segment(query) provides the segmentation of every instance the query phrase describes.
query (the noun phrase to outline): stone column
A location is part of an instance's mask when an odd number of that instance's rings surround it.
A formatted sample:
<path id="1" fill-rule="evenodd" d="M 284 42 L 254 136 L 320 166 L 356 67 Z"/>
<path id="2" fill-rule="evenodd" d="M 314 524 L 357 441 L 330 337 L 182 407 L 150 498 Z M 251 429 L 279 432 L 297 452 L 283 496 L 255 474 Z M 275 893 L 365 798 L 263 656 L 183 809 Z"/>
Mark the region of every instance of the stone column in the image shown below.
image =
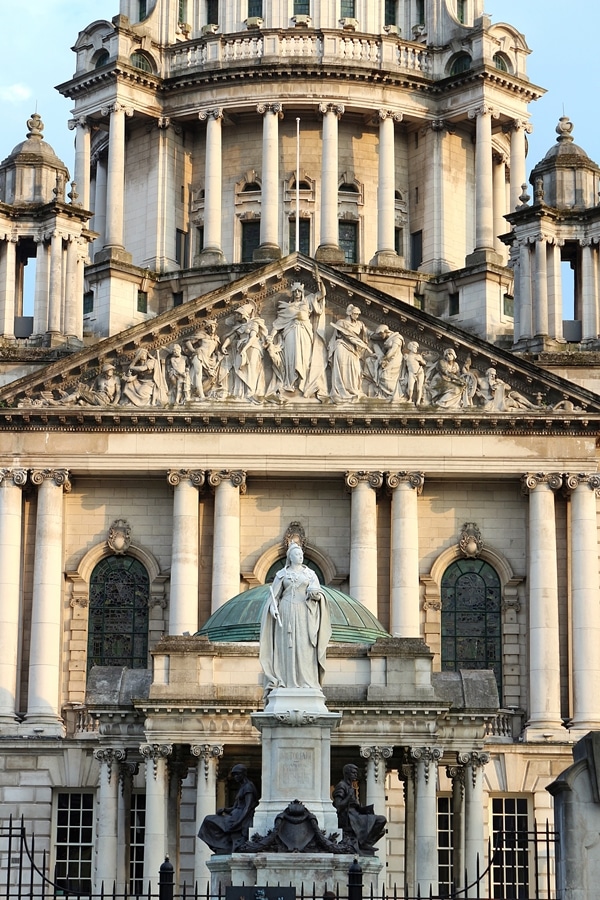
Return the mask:
<path id="1" fill-rule="evenodd" d="M 52 334 L 60 334 L 62 323 L 63 277 L 63 238 L 61 233 L 56 230 L 52 232 L 50 248 L 50 268 L 48 310 L 48 320 L 47 333 Z"/>
<path id="2" fill-rule="evenodd" d="M 383 472 L 346 472 L 346 486 L 351 492 L 350 562 L 349 589 L 350 596 L 361 602 L 377 617 L 377 526 L 376 491 L 383 485 Z"/>
<path id="3" fill-rule="evenodd" d="M 505 233 L 509 230 L 509 225 L 504 217 L 507 211 L 506 206 L 506 160 L 505 155 L 494 153 L 492 157 L 493 167 L 493 190 L 494 236 L 494 249 L 505 261 L 507 257 L 507 249 L 498 236 Z"/>
<path id="4" fill-rule="evenodd" d="M 126 885 L 129 890 L 129 872 L 128 868 L 129 862 L 129 848 L 131 828 L 131 808 L 134 777 L 139 773 L 139 763 L 135 761 L 124 761 L 119 764 L 119 786 L 117 798 L 117 831 L 118 835 L 117 858 L 117 891 L 124 892 Z"/>
<path id="5" fill-rule="evenodd" d="M 212 587 L 212 613 L 230 599 L 240 593 L 240 495 L 246 492 L 246 472 L 224 470 L 209 472 L 209 484 L 215 491 L 213 554 Z"/>
<path id="6" fill-rule="evenodd" d="M 520 197 L 523 185 L 527 182 L 526 159 L 526 135 L 532 132 L 532 126 L 524 120 L 516 119 L 506 128 L 510 133 L 510 213 L 520 206 Z"/>
<path id="7" fill-rule="evenodd" d="M 169 635 L 180 635 L 187 631 L 193 635 L 198 631 L 199 623 L 198 618 L 199 516 L 198 490 L 204 485 L 205 476 L 203 471 L 177 470 L 169 470 L 168 475 L 168 482 L 174 489 L 170 600 L 169 615 Z"/>
<path id="8" fill-rule="evenodd" d="M 99 787 L 96 808 L 96 834 L 94 891 L 99 894 L 102 890 L 108 894 L 118 879 L 118 808 L 119 764 L 125 760 L 126 754 L 123 749 L 102 748 L 93 751 L 93 755 L 100 765 Z"/>
<path id="9" fill-rule="evenodd" d="M 533 306 L 533 336 L 548 336 L 549 331 L 548 324 L 548 284 L 547 261 L 547 243 L 543 234 L 538 234 L 534 246 L 535 268 L 533 282 L 534 301 Z"/>
<path id="10" fill-rule="evenodd" d="M 528 572 L 529 596 L 529 720 L 527 726 L 527 739 L 552 737 L 564 739 L 565 733 L 562 727 L 560 697 L 560 660 L 558 590 L 554 491 L 562 488 L 562 476 L 557 473 L 547 474 L 528 474 L 522 477 L 523 491 L 529 494 L 529 549 Z"/>
<path id="11" fill-rule="evenodd" d="M 105 248 L 110 249 L 123 250 L 123 223 L 125 180 L 125 118 L 133 116 L 133 110 L 117 101 L 110 107 L 102 109 L 102 115 L 110 115 L 109 149 L 108 158 Z"/>
<path id="12" fill-rule="evenodd" d="M 483 794 L 483 768 L 489 760 L 489 754 L 476 752 L 457 755 L 460 764 L 465 766 L 464 788 L 465 792 L 465 868 L 468 885 L 472 885 L 485 870 L 485 855 L 486 845 L 484 837 Z M 466 891 L 465 896 L 479 896 L 478 885 Z"/>
<path id="13" fill-rule="evenodd" d="M 38 488 L 31 626 L 28 698 L 28 704 L 23 733 L 50 736 L 64 736 L 64 731 L 59 707 L 63 632 L 61 618 L 63 579 L 63 492 L 69 492 L 71 488 L 68 471 L 63 469 L 32 470 L 31 479 Z"/>
<path id="14" fill-rule="evenodd" d="M 90 164 L 91 131 L 89 121 L 86 117 L 82 116 L 68 121 L 69 130 L 75 130 L 75 175 L 74 179 L 79 193 L 81 204 L 85 210 L 90 210 Z"/>
<path id="15" fill-rule="evenodd" d="M 254 260 L 259 261 L 266 261 L 281 258 L 281 248 L 279 242 L 279 213 L 280 209 L 279 152 L 278 121 L 283 118 L 282 106 L 279 102 L 270 104 L 260 104 L 256 109 L 263 117 L 261 214 L 260 227 L 260 245 L 254 253 Z"/>
<path id="16" fill-rule="evenodd" d="M 210 744 L 191 744 L 191 753 L 198 759 L 196 779 L 196 835 L 206 815 L 214 815 L 217 809 L 216 794 L 218 767 L 218 762 L 223 754 L 223 746 Z M 210 883 L 210 873 L 206 865 L 212 854 L 209 847 L 202 841 L 198 839 L 195 844 L 194 882 L 202 894 Z"/>
<path id="17" fill-rule="evenodd" d="M 404 878 L 410 896 L 416 895 L 415 871 L 416 867 L 416 848 L 415 837 L 416 833 L 415 816 L 416 782 L 415 766 L 413 762 L 407 762 L 400 767 L 398 773 L 399 780 L 403 782 L 403 786 L 405 813 L 404 833 L 405 837 L 404 846 L 405 855 Z"/>
<path id="18" fill-rule="evenodd" d="M 423 473 L 398 472 L 387 474 L 387 484 L 392 494 L 391 524 L 390 573 L 390 630 L 393 636 L 407 638 L 420 637 L 420 614 L 418 508 L 418 496 L 422 493 L 424 481 Z"/>
<path id="19" fill-rule="evenodd" d="M 400 262 L 395 247 L 395 189 L 396 185 L 395 170 L 395 132 L 394 123 L 402 121 L 403 115 L 388 109 L 380 109 L 378 113 L 379 119 L 379 154 L 378 177 L 378 219 L 377 250 L 373 265 L 399 266 Z"/>
<path id="20" fill-rule="evenodd" d="M 469 112 L 469 118 L 476 119 L 475 179 L 476 183 L 476 238 L 475 251 L 494 251 L 493 221 L 493 183 L 492 160 L 492 118 L 498 118 L 500 113 L 485 103 L 478 108 Z"/>
<path id="21" fill-rule="evenodd" d="M 600 484 L 600 475 L 567 475 L 566 484 L 571 492 L 570 568 L 572 613 L 572 686 L 573 706 L 570 730 L 577 729 L 583 733 L 600 730 L 600 710 L 598 706 L 600 691 L 600 592 L 599 586 L 596 499 Z"/>
<path id="22" fill-rule="evenodd" d="M 525 241 L 519 245 L 520 249 L 519 260 L 519 292 L 518 296 L 519 328 L 518 336 L 515 334 L 515 342 L 520 339 L 526 339 L 531 338 L 533 331 L 533 311 L 531 277 L 531 255 L 529 242 Z"/>
<path id="23" fill-rule="evenodd" d="M 598 302 L 597 275 L 595 263 L 596 257 L 596 251 L 590 239 L 585 239 L 580 241 L 582 257 L 581 271 L 582 275 L 582 341 L 597 341 L 599 331 L 598 312 Z"/>
<path id="24" fill-rule="evenodd" d="M 452 843 L 453 879 L 458 888 L 464 888 L 465 856 L 465 834 L 464 811 L 465 777 L 465 768 L 461 765 L 447 767 L 446 771 L 447 775 L 452 781 Z"/>
<path id="25" fill-rule="evenodd" d="M 322 147 L 321 192 L 321 227 L 320 244 L 316 253 L 317 260 L 330 263 L 343 263 L 344 255 L 339 246 L 339 215 L 338 211 L 339 175 L 338 144 L 338 123 L 345 110 L 343 105 L 321 103 L 318 110 L 323 116 Z"/>
<path id="26" fill-rule="evenodd" d="M 81 341 L 83 337 L 83 320 L 82 307 L 83 299 L 81 294 L 77 295 L 79 282 L 78 269 L 82 264 L 78 240 L 75 236 L 69 235 L 67 244 L 66 263 L 64 332 L 67 337 L 71 337 Z"/>
<path id="27" fill-rule="evenodd" d="M 107 193 L 107 161 L 105 156 L 98 155 L 96 161 L 95 197 L 94 200 L 94 215 L 91 225 L 92 229 L 100 235 L 94 243 L 94 253 L 97 252 L 105 246 L 106 238 L 106 215 Z"/>
<path id="28" fill-rule="evenodd" d="M 5 235 L 4 239 L 0 241 L 0 336 L 12 339 L 14 338 L 15 298 L 16 272 L 16 258 L 17 236 Z"/>
<path id="29" fill-rule="evenodd" d="M 437 855 L 437 766 L 442 754 L 441 749 L 426 747 L 411 748 L 411 757 L 415 761 L 416 777 L 415 823 L 416 863 L 415 881 L 417 889 L 423 897 L 429 896 L 430 891 L 437 895 L 438 872 Z"/>
<path id="30" fill-rule="evenodd" d="M 366 760 L 366 801 L 368 806 L 372 804 L 376 814 L 387 816 L 386 807 L 386 760 L 391 758 L 393 754 L 393 746 L 360 746 L 360 756 Z M 387 850 L 385 836 L 377 843 L 377 854 L 384 868 L 386 864 Z"/>
<path id="31" fill-rule="evenodd" d="M 27 481 L 27 470 L 19 468 L 9 469 L 0 469 L 0 595 L 2 599 L 0 605 L 0 733 L 14 733 L 14 724 L 16 720 L 16 704 L 18 673 L 19 626 L 22 551 L 21 544 L 22 516 L 22 489 Z"/>
<path id="32" fill-rule="evenodd" d="M 168 848 L 167 838 L 168 780 L 167 760 L 173 749 L 171 744 L 141 744 L 140 752 L 145 761 L 146 771 L 146 804 L 144 870 L 144 888 L 150 883 L 153 891 L 157 893 L 159 868 L 164 861 Z"/>
<path id="33" fill-rule="evenodd" d="M 34 312 L 33 335 L 44 335 L 48 329 L 49 278 L 49 247 L 43 234 L 35 238 L 36 244 L 36 263 L 34 297 Z"/>
<path id="34" fill-rule="evenodd" d="M 204 232 L 204 246 L 199 256 L 199 265 L 211 265 L 225 262 L 222 246 L 222 130 L 223 108 L 217 108 L 200 112 L 199 119 L 206 122 L 205 175 Z"/>
<path id="35" fill-rule="evenodd" d="M 549 247 L 548 288 L 548 326 L 550 338 L 564 343 L 563 330 L 563 309 L 562 286 L 561 255 L 561 247 L 565 241 L 554 238 L 553 242 Z"/>

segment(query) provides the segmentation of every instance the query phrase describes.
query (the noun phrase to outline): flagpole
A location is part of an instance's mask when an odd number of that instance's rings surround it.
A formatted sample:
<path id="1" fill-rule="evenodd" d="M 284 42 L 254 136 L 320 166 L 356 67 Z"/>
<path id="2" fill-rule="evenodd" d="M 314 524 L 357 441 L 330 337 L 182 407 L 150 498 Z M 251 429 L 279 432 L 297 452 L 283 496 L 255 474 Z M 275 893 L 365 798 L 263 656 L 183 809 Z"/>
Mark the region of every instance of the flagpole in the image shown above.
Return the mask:
<path id="1" fill-rule="evenodd" d="M 297 129 L 296 136 L 296 218 L 295 241 L 295 251 L 299 253 L 300 243 L 300 167 L 300 119 L 299 116 L 296 120 Z"/>

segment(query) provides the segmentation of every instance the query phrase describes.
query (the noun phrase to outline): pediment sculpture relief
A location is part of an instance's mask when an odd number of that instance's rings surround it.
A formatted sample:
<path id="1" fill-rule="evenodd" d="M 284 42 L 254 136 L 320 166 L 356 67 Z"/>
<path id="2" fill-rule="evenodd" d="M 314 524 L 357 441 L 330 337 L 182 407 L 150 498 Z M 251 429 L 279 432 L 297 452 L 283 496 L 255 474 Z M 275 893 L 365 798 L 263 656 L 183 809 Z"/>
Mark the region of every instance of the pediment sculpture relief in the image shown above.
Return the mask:
<path id="1" fill-rule="evenodd" d="M 574 410 L 571 401 L 547 402 L 544 392 L 531 395 L 518 383 L 499 378 L 496 366 L 478 350 L 476 368 L 466 347 L 459 360 L 455 346 L 445 346 L 441 340 L 414 339 L 424 330 L 405 318 L 396 320 L 385 310 L 387 322 L 377 322 L 368 302 L 362 308 L 352 301 L 345 308 L 338 295 L 328 301 L 326 287 L 315 269 L 315 289 L 309 291 L 300 280 L 261 302 L 247 298 L 227 315 L 208 314 L 177 334 L 177 340 L 156 348 L 142 346 L 132 354 L 104 361 L 92 380 L 46 390 L 20 401 L 18 406 L 177 408 L 232 401 L 274 407 L 292 403 L 345 405 L 361 402 L 410 408 L 474 409 L 492 413 L 532 410 Z"/>

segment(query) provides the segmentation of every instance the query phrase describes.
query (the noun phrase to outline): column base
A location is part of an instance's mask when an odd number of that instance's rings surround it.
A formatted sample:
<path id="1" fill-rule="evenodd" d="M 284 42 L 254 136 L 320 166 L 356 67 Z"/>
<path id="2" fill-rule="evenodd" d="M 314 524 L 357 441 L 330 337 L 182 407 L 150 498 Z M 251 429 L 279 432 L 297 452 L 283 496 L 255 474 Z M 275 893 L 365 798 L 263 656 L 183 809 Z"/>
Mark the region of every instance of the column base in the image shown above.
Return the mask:
<path id="1" fill-rule="evenodd" d="M 226 260 L 222 250 L 217 248 L 208 249 L 202 250 L 195 260 L 195 265 L 201 267 L 216 265 L 222 265 L 226 264 Z"/>
<path id="2" fill-rule="evenodd" d="M 375 267 L 405 269 L 404 258 L 400 256 L 394 251 L 383 250 L 377 252 L 371 261 L 371 265 Z"/>
<path id="3" fill-rule="evenodd" d="M 345 261 L 345 257 L 344 252 L 340 249 L 338 245 L 320 245 L 317 249 L 315 256 L 317 261 L 329 264 L 343 264 Z"/>
<path id="4" fill-rule="evenodd" d="M 533 742 L 556 743 L 554 742 L 566 743 L 571 742 L 572 738 L 568 730 L 563 727 L 556 725 L 533 725 L 527 724 L 522 735 L 525 742 Z"/>
<path id="5" fill-rule="evenodd" d="M 17 730 L 19 737 L 48 738 L 65 738 L 66 734 L 66 729 L 64 724 L 61 719 L 39 716 L 41 717 L 33 717 L 19 724 Z"/>
<path id="6" fill-rule="evenodd" d="M 113 262 L 128 265 L 132 265 L 132 255 L 121 246 L 108 246 L 94 254 L 94 263 L 98 263 Z"/>
<path id="7" fill-rule="evenodd" d="M 504 264 L 502 257 L 493 248 L 478 248 L 466 256 L 465 261 L 465 266 L 472 266 L 486 264 L 490 264 L 498 266 L 503 266 Z"/>
<path id="8" fill-rule="evenodd" d="M 281 249 L 277 244 L 266 243 L 260 245 L 253 253 L 253 262 L 268 262 L 281 259 L 282 255 Z"/>

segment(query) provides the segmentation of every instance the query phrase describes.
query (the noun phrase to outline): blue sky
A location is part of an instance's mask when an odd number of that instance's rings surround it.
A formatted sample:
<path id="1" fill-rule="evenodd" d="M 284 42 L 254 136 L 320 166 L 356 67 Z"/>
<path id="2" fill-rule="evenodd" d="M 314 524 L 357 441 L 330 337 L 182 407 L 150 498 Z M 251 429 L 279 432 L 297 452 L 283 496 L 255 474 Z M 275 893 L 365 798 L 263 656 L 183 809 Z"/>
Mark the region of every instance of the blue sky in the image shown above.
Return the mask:
<path id="1" fill-rule="evenodd" d="M 37 108 L 45 124 L 45 138 L 73 171 L 73 134 L 66 129 L 71 107 L 52 87 L 68 79 L 74 72 L 74 55 L 70 50 L 80 29 L 93 20 L 111 17 L 118 13 L 119 0 L 35 0 L 27 5 L 24 19 L 20 18 L 18 5 L 10 0 L 0 0 L 3 15 L 0 41 L 0 159 L 5 158 L 16 144 L 25 138 L 27 117 Z M 529 170 L 540 160 L 556 138 L 554 128 L 563 111 L 575 122 L 574 139 L 596 161 L 600 160 L 600 126 L 594 94 L 598 84 L 592 64 L 598 53 L 598 37 L 600 33 L 600 4 L 595 0 L 571 0 L 566 6 L 563 0 L 486 0 L 487 12 L 494 22 L 507 21 L 524 33 L 532 52 L 527 66 L 532 81 L 548 90 L 547 96 L 530 107 L 535 132 L 530 136 Z"/>

